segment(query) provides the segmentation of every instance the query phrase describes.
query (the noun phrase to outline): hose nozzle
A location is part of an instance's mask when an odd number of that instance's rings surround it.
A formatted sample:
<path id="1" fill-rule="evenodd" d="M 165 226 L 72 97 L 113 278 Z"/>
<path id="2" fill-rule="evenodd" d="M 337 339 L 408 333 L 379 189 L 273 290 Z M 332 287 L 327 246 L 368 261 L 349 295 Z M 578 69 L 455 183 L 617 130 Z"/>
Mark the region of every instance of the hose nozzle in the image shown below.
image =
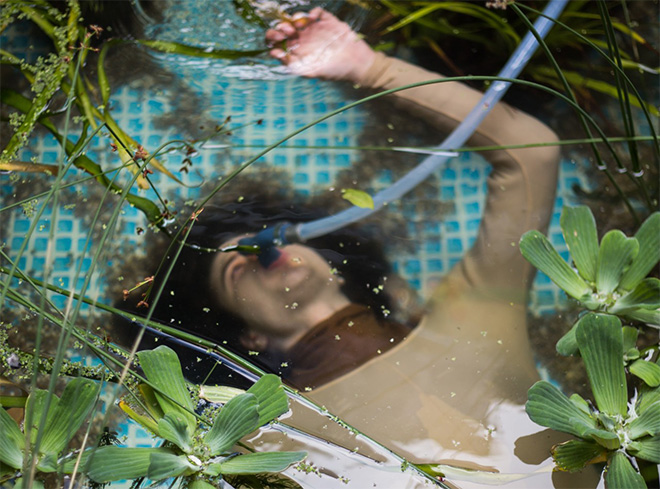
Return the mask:
<path id="1" fill-rule="evenodd" d="M 257 252 L 259 262 L 262 267 L 267 268 L 275 262 L 280 257 L 281 253 L 277 247 L 297 241 L 295 227 L 286 221 L 267 228 L 251 237 L 244 238 L 238 241 L 238 247 L 244 247 L 253 251 L 243 251 L 239 249 L 239 253 L 245 254 Z"/>

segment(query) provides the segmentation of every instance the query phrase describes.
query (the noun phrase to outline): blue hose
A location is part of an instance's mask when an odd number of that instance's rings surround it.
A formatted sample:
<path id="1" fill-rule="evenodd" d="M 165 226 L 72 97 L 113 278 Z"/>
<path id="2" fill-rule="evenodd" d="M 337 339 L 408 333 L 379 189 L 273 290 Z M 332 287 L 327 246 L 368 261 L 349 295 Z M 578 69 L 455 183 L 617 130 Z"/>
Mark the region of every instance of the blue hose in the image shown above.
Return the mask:
<path id="1" fill-rule="evenodd" d="M 280 253 L 274 247 L 289 243 L 301 242 L 330 233 L 367 217 L 389 203 L 400 198 L 419 184 L 438 169 L 450 157 L 445 154 L 430 156 L 388 188 L 373 196 L 374 209 L 353 207 L 332 216 L 309 222 L 293 225 L 286 223 L 280 224 L 275 232 L 269 228 L 252 237 L 241 240 L 238 244 L 258 246 L 261 251 L 259 260 L 263 267 L 267 267 L 276 260 Z M 463 146 L 490 111 L 503 96 L 510 86 L 511 82 L 497 81 L 492 84 L 469 114 L 437 148 L 439 152 Z M 499 77 L 513 79 L 517 77 L 528 62 L 538 46 L 538 41 L 532 32 L 528 32 L 499 74 Z M 534 27 L 540 37 L 544 38 L 553 25 L 552 19 L 557 18 L 563 10 L 568 0 L 551 0 L 543 11 L 544 15 L 536 20 Z"/>

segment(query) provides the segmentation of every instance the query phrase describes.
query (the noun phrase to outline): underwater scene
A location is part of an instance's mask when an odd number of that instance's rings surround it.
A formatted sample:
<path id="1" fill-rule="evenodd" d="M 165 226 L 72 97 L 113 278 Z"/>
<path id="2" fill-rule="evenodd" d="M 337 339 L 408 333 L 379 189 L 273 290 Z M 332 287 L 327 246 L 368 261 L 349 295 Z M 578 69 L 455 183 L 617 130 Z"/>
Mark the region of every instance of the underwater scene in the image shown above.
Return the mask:
<path id="1" fill-rule="evenodd" d="M 569 488 L 651 488 L 660 485 L 660 218 L 658 192 L 660 98 L 657 1 L 629 1 L 171 0 L 4 0 L 0 17 L 0 147 L 0 487 L 381 488 Z"/>

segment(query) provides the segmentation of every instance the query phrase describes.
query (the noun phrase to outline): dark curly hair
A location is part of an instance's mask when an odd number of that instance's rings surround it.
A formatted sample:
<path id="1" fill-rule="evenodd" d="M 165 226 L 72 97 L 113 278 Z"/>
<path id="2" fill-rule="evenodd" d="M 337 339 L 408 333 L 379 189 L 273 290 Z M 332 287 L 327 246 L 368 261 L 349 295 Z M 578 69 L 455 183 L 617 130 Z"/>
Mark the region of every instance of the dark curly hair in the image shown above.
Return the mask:
<path id="1" fill-rule="evenodd" d="M 242 347 L 239 339 L 246 330 L 245 320 L 220 306 L 208 283 L 210 270 L 216 253 L 209 252 L 239 234 L 257 232 L 268 226 L 284 221 L 295 223 L 311 221 L 329 215 L 323 206 L 313 207 L 299 202 L 285 203 L 276 197 L 263 199 L 247 198 L 224 204 L 206 206 L 191 229 L 189 237 L 166 281 L 164 276 L 171 264 L 173 254 L 163 254 L 169 243 L 160 243 L 161 252 L 149 253 L 160 258 L 160 266 L 152 265 L 151 274 L 155 273 L 152 290 L 158 290 L 164 282 L 163 295 L 149 306 L 152 319 L 211 340 L 226 347 L 239 355 L 247 356 L 248 352 Z M 394 295 L 415 294 L 399 279 L 393 276 L 381 244 L 384 238 L 378 226 L 366 224 L 348 227 L 305 243 L 319 253 L 345 279 L 341 290 L 351 302 L 369 306 L 382 321 L 397 320 L 412 326 L 419 317 L 413 314 L 403 320 Z M 277 373 L 281 360 L 267 353 L 249 357 L 250 361 L 269 371 Z M 139 293 L 127 300 L 117 303 L 118 308 L 144 316 L 147 311 L 137 305 L 143 299 Z M 135 328 L 124 327 L 114 333 L 125 341 L 134 340 Z M 147 333 L 141 344 L 141 348 L 153 347 L 157 339 Z M 190 352 L 179 350 L 180 357 L 191 356 Z"/>

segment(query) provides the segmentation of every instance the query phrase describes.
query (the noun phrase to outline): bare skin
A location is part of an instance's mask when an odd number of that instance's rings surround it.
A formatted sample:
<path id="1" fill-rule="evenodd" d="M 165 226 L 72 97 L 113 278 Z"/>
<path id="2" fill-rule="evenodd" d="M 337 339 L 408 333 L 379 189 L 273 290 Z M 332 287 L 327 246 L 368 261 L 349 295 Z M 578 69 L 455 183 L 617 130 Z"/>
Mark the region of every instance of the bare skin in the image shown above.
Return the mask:
<path id="1" fill-rule="evenodd" d="M 269 55 L 279 60 L 294 74 L 307 77 L 357 82 L 366 74 L 376 55 L 369 45 L 364 41 L 345 23 L 339 20 L 327 11 L 317 7 L 311 10 L 309 14 L 299 13 L 293 15 L 290 22 L 281 22 L 273 29 L 267 30 L 266 39 L 273 47 Z"/>

